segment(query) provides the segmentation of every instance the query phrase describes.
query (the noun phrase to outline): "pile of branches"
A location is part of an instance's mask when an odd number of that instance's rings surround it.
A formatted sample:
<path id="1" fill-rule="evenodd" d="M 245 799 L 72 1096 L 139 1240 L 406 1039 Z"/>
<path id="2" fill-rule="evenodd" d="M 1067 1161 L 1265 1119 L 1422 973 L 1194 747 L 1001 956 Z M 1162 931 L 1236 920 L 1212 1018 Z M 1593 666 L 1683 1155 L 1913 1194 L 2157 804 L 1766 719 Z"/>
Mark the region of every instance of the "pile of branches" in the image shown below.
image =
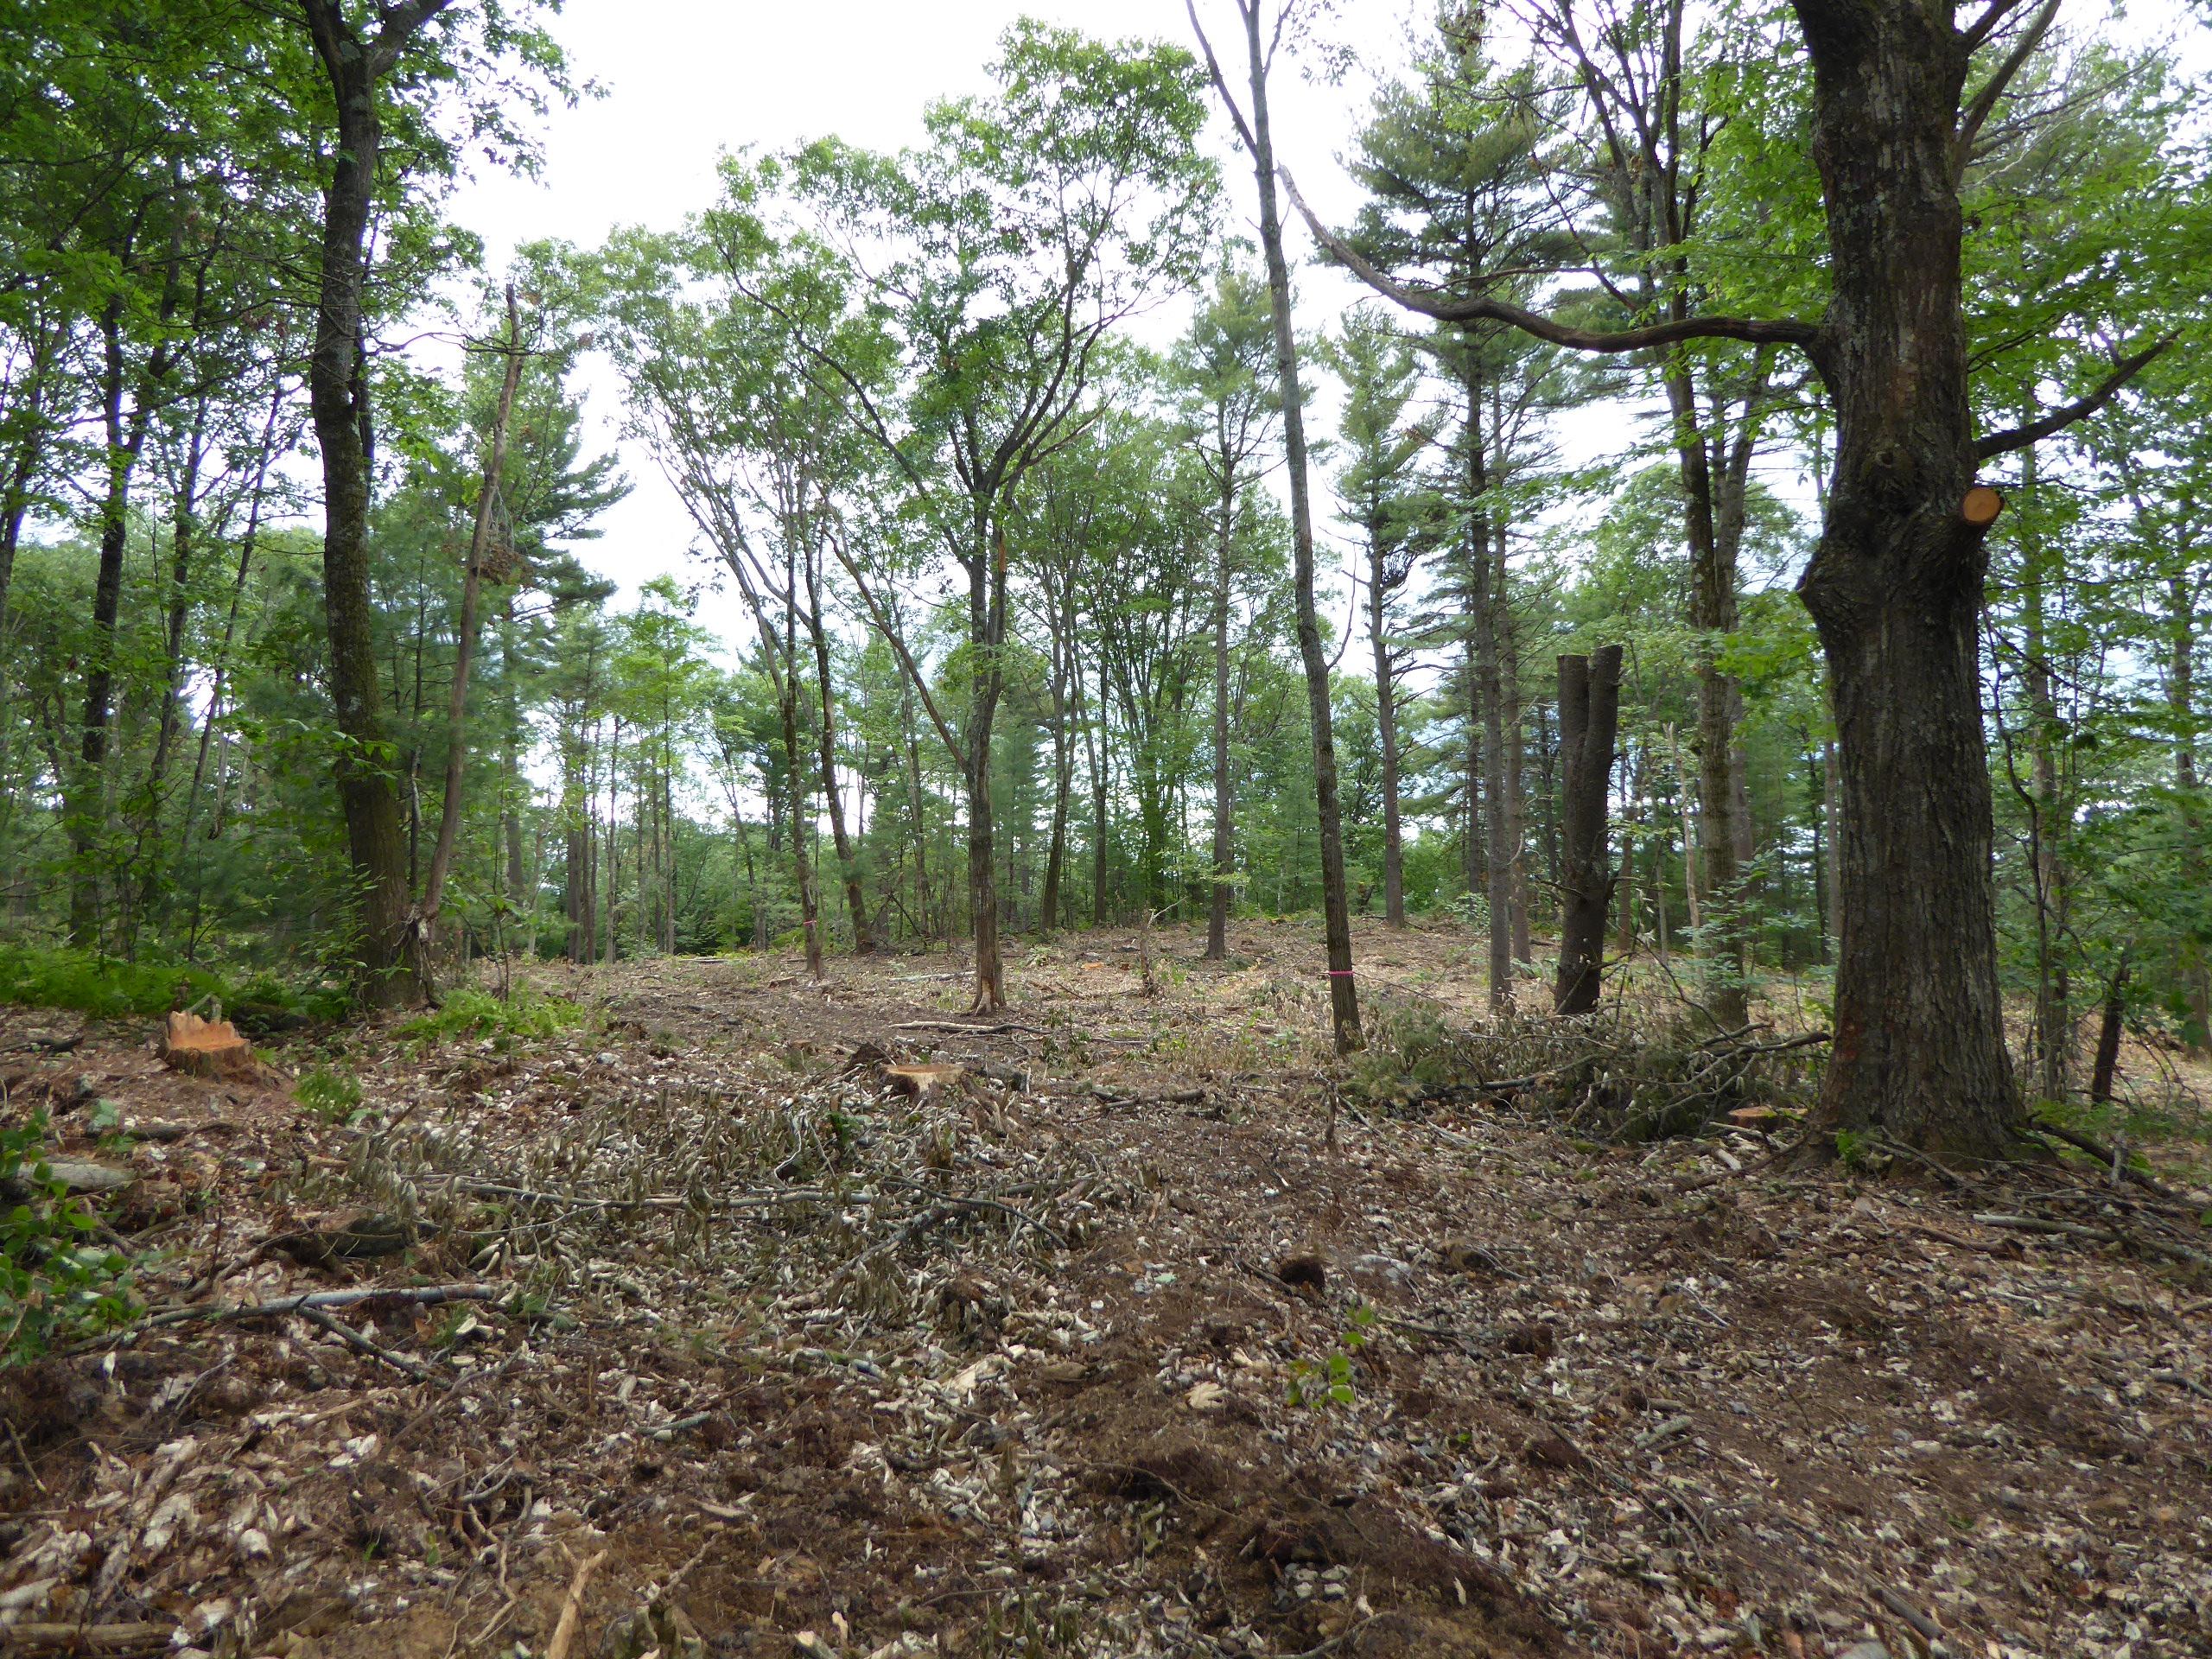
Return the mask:
<path id="1" fill-rule="evenodd" d="M 1376 1041 L 1354 1088 L 1383 1109 L 1411 1113 L 1440 1103 L 1507 1104 L 1548 1117 L 1589 1138 L 1634 1142 L 1701 1134 L 1746 1108 L 1782 1119 L 1809 1107 L 1828 1035 L 1823 1032 L 1781 1036 L 1756 1026 L 1702 1035 L 1687 1020 L 1646 1027 L 1613 1009 L 1569 1020 L 1514 1016 L 1478 1027 L 1454 1027 L 1433 1005 L 1409 1001 L 1391 1004 L 1376 1022 Z"/>
<path id="2" fill-rule="evenodd" d="M 987 1077 L 971 1076 L 919 1100 L 886 1087 L 879 1068 L 866 1066 L 752 1089 L 646 1089 L 594 1094 L 551 1135 L 508 1137 L 496 1119 L 361 1135 L 329 1198 L 374 1204 L 399 1235 L 423 1242 L 453 1272 L 517 1278 L 545 1302 L 615 1291 L 651 1305 L 712 1276 L 738 1294 L 788 1294 L 802 1286 L 829 1287 L 839 1306 L 863 1320 L 901 1321 L 932 1301 L 940 1281 L 981 1257 L 1035 1260 L 1078 1245 L 1143 1192 L 1145 1173 L 1021 1132 L 1017 1091 Z"/>

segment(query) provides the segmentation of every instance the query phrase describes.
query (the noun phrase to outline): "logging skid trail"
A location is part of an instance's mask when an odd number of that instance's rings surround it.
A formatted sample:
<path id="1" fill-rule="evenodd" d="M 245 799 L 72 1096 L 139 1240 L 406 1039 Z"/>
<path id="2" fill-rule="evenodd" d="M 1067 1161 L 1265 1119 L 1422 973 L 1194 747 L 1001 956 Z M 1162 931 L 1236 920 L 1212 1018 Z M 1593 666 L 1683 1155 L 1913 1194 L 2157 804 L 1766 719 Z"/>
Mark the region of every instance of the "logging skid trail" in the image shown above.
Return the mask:
<path id="1" fill-rule="evenodd" d="M 1200 962 L 1205 931 L 1156 931 L 1147 976 L 1135 934 L 1082 934 L 1008 954 L 1007 1014 L 965 1020 L 966 981 L 910 958 L 832 959 L 819 986 L 771 956 L 530 969 L 520 994 L 562 1014 L 509 1032 L 376 1027 L 291 1037 L 243 1077 L 164 1069 L 151 1025 L 13 1010 L 0 1017 L 10 1112 L 46 1103 L 60 1155 L 131 1175 L 99 1198 L 106 1225 L 139 1257 L 139 1319 L 0 1374 L 0 1650 L 364 1659 L 677 1655 L 2184 1655 L 2212 1648 L 2212 1305 L 2201 1172 L 2175 1155 L 2130 1182 L 2069 1153 L 1991 1173 L 1870 1165 L 1810 1176 L 1777 1152 L 1818 1021 L 1774 998 L 1752 1030 L 1683 1041 L 1706 1134 L 1622 1142 L 1606 1127 L 1642 1122 L 1618 1080 L 1662 1052 L 1609 1003 L 1580 1054 L 1552 1022 L 1447 1047 L 1489 1014 L 1465 931 L 1355 929 L 1374 1051 L 1334 1061 L 1319 926 L 1236 924 L 1225 963 Z M 1490 1085 L 1436 1077 L 1440 1041 Z"/>

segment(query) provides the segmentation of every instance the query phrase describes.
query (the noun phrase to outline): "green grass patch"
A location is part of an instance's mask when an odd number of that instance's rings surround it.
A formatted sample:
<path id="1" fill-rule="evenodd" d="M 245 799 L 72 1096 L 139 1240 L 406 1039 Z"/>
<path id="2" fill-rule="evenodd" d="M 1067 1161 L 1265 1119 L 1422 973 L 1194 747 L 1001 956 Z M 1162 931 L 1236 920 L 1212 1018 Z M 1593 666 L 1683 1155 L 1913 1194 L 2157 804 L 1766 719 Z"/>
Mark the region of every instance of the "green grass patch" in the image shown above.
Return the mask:
<path id="1" fill-rule="evenodd" d="M 302 991 L 264 971 L 238 977 L 203 967 L 155 959 L 133 961 L 71 948 L 16 943 L 0 945 L 0 1002 L 79 1011 L 95 1017 L 159 1017 L 181 1002 L 188 1007 L 212 995 L 228 1010 L 258 1006 L 320 1020 L 340 1019 L 348 1007 L 345 994 L 323 988 Z"/>
<path id="2" fill-rule="evenodd" d="M 461 988 L 449 993 L 438 1008 L 401 1025 L 397 1034 L 423 1047 L 458 1038 L 490 1038 L 502 1048 L 518 1040 L 550 1038 L 582 1023 L 586 1011 L 572 1001 L 521 990 L 505 1001 L 477 988 Z"/>

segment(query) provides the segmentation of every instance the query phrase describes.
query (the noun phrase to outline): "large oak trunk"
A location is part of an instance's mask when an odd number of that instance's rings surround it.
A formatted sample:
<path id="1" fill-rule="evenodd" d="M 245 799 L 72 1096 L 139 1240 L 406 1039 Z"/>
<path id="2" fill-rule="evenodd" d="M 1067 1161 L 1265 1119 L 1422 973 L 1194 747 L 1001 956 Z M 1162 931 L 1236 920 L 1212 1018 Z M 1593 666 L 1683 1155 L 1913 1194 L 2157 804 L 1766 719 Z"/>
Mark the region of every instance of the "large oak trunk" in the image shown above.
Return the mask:
<path id="1" fill-rule="evenodd" d="M 1823 535 L 1800 588 L 1827 654 L 1840 740 L 1841 931 L 1833 1052 L 1814 1122 L 1816 1136 L 1876 1128 L 1911 1146 L 1970 1157 L 2003 1155 L 2018 1107 L 2003 1035 L 1996 967 L 1992 871 L 1992 804 L 1980 714 L 1977 627 L 1986 565 L 1985 531 L 1961 512 L 1976 462 L 1969 408 L 1953 131 L 1969 51 L 1943 9 L 1933 13 L 1910 0 L 1868 0 L 1852 7 L 1798 0 L 1815 72 L 1815 152 L 1828 213 L 1833 296 L 1821 365 L 1838 410 L 1838 449 Z"/>

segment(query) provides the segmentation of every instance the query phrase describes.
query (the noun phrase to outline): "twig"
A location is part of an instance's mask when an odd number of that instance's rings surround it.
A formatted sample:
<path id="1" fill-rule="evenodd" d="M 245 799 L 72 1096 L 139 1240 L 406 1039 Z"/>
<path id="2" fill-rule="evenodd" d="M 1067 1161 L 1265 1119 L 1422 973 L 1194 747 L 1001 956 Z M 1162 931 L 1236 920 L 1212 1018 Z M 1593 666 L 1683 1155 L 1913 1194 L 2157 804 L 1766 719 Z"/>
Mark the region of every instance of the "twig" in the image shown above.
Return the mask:
<path id="1" fill-rule="evenodd" d="M 313 1325 L 340 1338 L 349 1345 L 423 1383 L 436 1380 L 433 1373 L 416 1362 L 378 1344 L 356 1330 L 314 1306 L 304 1306 L 296 1310 L 297 1315 Z"/>
<path id="2" fill-rule="evenodd" d="M 1903 1619 L 1929 1644 L 1931 1652 L 1946 1654 L 1948 1650 L 1943 1640 L 1943 1630 L 1934 1621 L 1916 1609 L 1901 1594 L 1886 1585 L 1872 1580 L 1878 1600 L 1892 1613 Z"/>
<path id="3" fill-rule="evenodd" d="M 2150 1374 L 2152 1379 L 2169 1383 L 2206 1399 L 2212 1400 L 2212 1389 L 2177 1370 L 2167 1369 L 2154 1371 Z"/>
<path id="4" fill-rule="evenodd" d="M 206 1303 L 150 1310 L 142 1324 L 150 1326 L 204 1319 L 226 1321 L 297 1313 L 308 1309 L 335 1309 L 372 1301 L 392 1301 L 419 1306 L 432 1306 L 460 1301 L 497 1302 L 510 1294 L 510 1287 L 486 1285 L 461 1284 L 410 1287 L 368 1287 L 315 1293 L 254 1303 L 233 1304 Z"/>
<path id="5" fill-rule="evenodd" d="M 1380 1614 L 1372 1614 L 1313 1647 L 1292 1656 L 1287 1659 L 1319 1659 L 1344 1645 L 1383 1616 Z"/>
<path id="6" fill-rule="evenodd" d="M 1069 1240 L 1056 1229 L 1020 1210 L 995 1199 L 949 1193 L 899 1178 L 884 1176 L 880 1178 L 884 1185 L 902 1188 L 925 1196 L 940 1205 L 967 1208 L 977 1208 L 995 1211 L 1020 1222 L 1050 1238 L 1058 1248 L 1071 1249 Z"/>
<path id="7" fill-rule="evenodd" d="M 1972 1218 L 1978 1224 L 2011 1230 L 2075 1237 L 2100 1243 L 2121 1244 L 2201 1265 L 2212 1266 L 2212 1255 L 2153 1237 L 2037 1217 L 1982 1212 L 1976 1212 Z"/>
<path id="8" fill-rule="evenodd" d="M 1044 1034 L 1036 1028 L 1013 1022 L 981 1025 L 950 1020 L 920 1020 L 891 1024 L 887 1029 L 896 1031 L 933 1031 L 987 1035 L 1014 1033 Z"/>
<path id="9" fill-rule="evenodd" d="M 3 1628 L 11 1651 L 42 1648 L 73 1649 L 97 1648 L 122 1649 L 168 1645 L 177 1627 L 171 1622 L 129 1622 L 89 1624 L 64 1622 L 41 1622 L 13 1624 Z"/>
<path id="10" fill-rule="evenodd" d="M 2100 1164 L 2113 1169 L 2119 1177 L 2135 1182 L 2161 1198 L 2177 1203 L 2187 1202 L 2181 1195 L 2148 1174 L 2128 1165 L 2118 1148 L 2106 1146 L 2088 1135 L 2039 1118 L 2026 1125 L 2024 1132 L 2043 1135 L 2060 1141 L 2096 1160 Z"/>
<path id="11" fill-rule="evenodd" d="M 7 1429 L 10 1440 L 25 1471 L 41 1495 L 50 1496 L 50 1491 L 37 1473 L 12 1419 L 0 1419 Z"/>
<path id="12" fill-rule="evenodd" d="M 582 1597 L 591 1575 L 607 1557 L 608 1551 L 603 1548 L 580 1563 L 565 1595 L 556 1627 L 546 1650 L 545 1659 L 566 1659 L 576 1635 Z"/>
<path id="13" fill-rule="evenodd" d="M 431 1174 L 417 1177 L 418 1180 L 451 1185 L 474 1195 L 512 1198 L 521 1202 L 613 1210 L 663 1210 L 705 1209 L 718 1213 L 738 1213 L 791 1203 L 841 1201 L 820 1189 L 810 1188 L 747 1194 L 728 1198 L 700 1200 L 677 1195 L 654 1195 L 635 1198 L 617 1198 L 556 1193 L 453 1176 Z"/>

